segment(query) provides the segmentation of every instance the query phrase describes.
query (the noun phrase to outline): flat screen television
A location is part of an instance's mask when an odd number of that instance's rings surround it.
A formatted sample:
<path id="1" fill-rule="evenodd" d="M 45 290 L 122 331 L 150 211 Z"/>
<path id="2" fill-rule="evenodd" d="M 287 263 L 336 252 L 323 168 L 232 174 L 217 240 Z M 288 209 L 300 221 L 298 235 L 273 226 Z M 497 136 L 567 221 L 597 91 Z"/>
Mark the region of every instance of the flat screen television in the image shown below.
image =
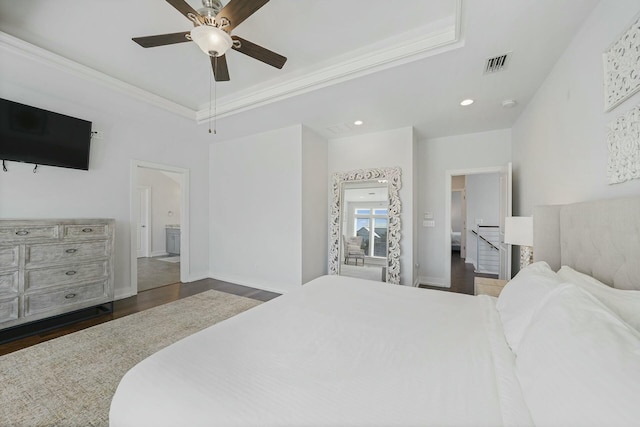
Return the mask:
<path id="1" fill-rule="evenodd" d="M 77 169 L 88 170 L 89 160 L 92 122 L 25 105 L 0 98 L 0 160 L 6 160 Z"/>

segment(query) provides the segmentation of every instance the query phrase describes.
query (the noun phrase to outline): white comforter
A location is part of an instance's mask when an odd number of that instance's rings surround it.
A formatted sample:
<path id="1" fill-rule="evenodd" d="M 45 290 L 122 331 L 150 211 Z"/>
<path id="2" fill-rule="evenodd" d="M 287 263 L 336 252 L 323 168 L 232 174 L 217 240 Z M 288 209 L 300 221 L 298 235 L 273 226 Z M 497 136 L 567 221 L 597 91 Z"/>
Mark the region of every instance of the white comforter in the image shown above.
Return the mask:
<path id="1" fill-rule="evenodd" d="M 109 424 L 113 427 L 168 426 L 470 426 L 532 425 L 514 373 L 513 356 L 505 341 L 493 299 L 406 287 L 335 276 L 324 276 L 296 290 L 184 339 L 151 356 L 129 371 L 122 380 L 112 401 Z"/>

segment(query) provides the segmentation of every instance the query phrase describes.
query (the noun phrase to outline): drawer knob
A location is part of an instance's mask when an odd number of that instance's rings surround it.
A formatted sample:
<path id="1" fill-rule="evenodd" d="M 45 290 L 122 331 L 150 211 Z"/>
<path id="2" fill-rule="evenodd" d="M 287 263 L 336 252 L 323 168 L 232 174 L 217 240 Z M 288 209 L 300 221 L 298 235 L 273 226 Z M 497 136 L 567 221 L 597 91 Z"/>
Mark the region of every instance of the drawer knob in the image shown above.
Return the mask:
<path id="1" fill-rule="evenodd" d="M 78 272 L 76 271 L 70 270 L 72 271 L 67 271 L 65 274 L 69 276 L 75 275 Z"/>
<path id="2" fill-rule="evenodd" d="M 71 299 L 75 297 L 76 297 L 77 294 L 75 293 L 72 293 L 65 295 L 65 299 Z"/>
<path id="3" fill-rule="evenodd" d="M 91 228 L 85 228 L 81 230 L 83 231 L 82 232 L 88 233 L 93 231 L 93 229 Z"/>
<path id="4" fill-rule="evenodd" d="M 24 230 L 20 230 L 15 233 L 15 234 L 19 236 L 25 236 L 29 234 L 29 231 Z"/>
<path id="5" fill-rule="evenodd" d="M 77 251 L 77 249 L 73 248 L 69 248 L 71 249 L 66 249 L 65 252 L 70 254 L 78 252 Z"/>

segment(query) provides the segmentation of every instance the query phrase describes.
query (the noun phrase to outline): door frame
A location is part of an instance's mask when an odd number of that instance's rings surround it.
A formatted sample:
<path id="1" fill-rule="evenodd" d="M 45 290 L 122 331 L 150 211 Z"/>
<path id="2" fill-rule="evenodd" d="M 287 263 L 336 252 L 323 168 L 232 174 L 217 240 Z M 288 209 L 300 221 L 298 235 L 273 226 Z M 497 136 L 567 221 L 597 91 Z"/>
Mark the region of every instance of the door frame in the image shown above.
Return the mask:
<path id="1" fill-rule="evenodd" d="M 452 187 L 451 182 L 453 176 L 464 175 L 472 175 L 483 174 L 500 173 L 504 171 L 504 166 L 493 166 L 495 167 L 490 167 L 466 169 L 453 169 L 445 171 L 445 215 L 444 219 L 445 223 L 445 268 L 444 287 L 451 288 L 451 237 L 450 233 L 451 227 L 451 197 Z"/>
<path id="2" fill-rule="evenodd" d="M 138 175 L 138 169 L 143 168 L 175 173 L 180 175 L 181 207 L 180 223 L 181 231 L 180 243 L 181 247 L 180 262 L 180 278 L 181 282 L 188 282 L 190 274 L 190 259 L 189 250 L 190 246 L 189 242 L 190 230 L 189 214 L 190 198 L 189 192 L 190 184 L 190 173 L 189 169 L 168 165 L 137 160 L 131 160 L 130 167 L 130 276 L 130 285 L 128 293 L 122 297 L 134 296 L 138 294 L 137 265 L 137 237 L 135 232 L 131 229 L 133 224 L 137 224 L 137 213 L 135 207 L 135 198 L 137 197 Z"/>
<path id="3" fill-rule="evenodd" d="M 146 237 L 145 241 L 146 245 L 146 250 L 142 256 L 145 257 L 150 257 L 151 251 L 151 236 L 152 232 L 151 225 L 152 227 L 151 218 L 151 187 L 140 185 L 136 185 L 136 191 L 140 190 L 144 192 L 144 196 L 146 207 L 146 213 L 145 217 L 146 221 Z M 139 217 L 141 216 L 137 215 L 135 223 L 137 227 Z M 136 258 L 141 257 L 137 252 L 137 243 L 136 245 Z M 137 239 L 137 229 L 136 231 L 136 241 Z"/>

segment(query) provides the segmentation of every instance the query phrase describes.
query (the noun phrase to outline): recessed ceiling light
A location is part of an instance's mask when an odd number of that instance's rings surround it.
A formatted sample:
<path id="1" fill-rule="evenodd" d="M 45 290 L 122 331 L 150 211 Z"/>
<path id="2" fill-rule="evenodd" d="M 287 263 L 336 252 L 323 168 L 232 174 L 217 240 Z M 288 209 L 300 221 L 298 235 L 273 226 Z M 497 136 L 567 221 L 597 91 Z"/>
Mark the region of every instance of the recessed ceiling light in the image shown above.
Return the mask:
<path id="1" fill-rule="evenodd" d="M 462 101 L 461 100 L 460 105 L 464 106 L 468 106 L 474 103 L 474 100 L 472 99 L 466 99 Z"/>
<path id="2" fill-rule="evenodd" d="M 364 122 L 361 120 L 356 120 L 355 122 L 354 120 L 354 125 L 359 126 L 363 125 Z"/>
<path id="3" fill-rule="evenodd" d="M 507 99 L 502 102 L 502 106 L 505 108 L 512 108 L 516 106 L 517 105 L 517 101 L 512 99 Z"/>

